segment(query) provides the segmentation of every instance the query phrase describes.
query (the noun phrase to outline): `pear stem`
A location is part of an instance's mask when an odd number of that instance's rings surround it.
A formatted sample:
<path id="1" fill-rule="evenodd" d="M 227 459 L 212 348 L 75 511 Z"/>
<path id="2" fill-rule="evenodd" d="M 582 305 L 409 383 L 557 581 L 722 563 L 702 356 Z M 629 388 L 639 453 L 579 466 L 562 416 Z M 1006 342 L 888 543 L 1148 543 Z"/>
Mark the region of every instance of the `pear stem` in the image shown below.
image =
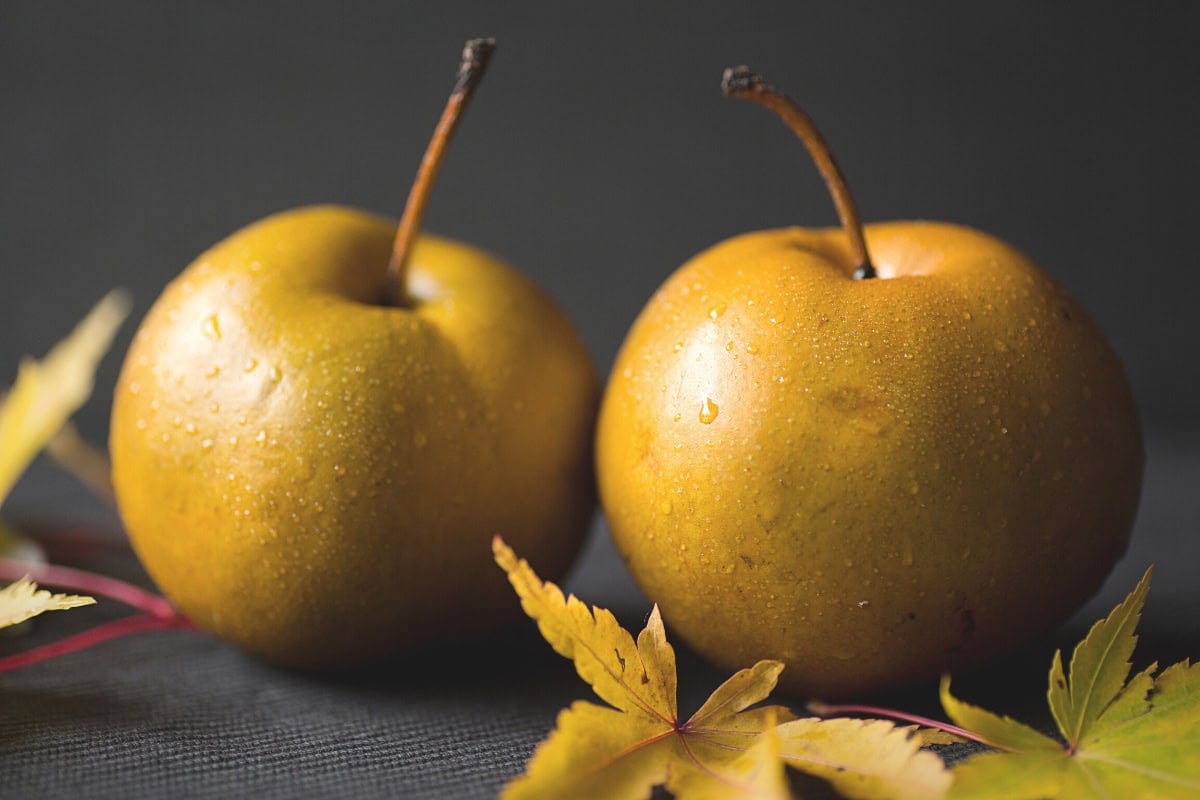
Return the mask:
<path id="1" fill-rule="evenodd" d="M 387 299 L 400 306 L 408 306 L 410 302 L 405 283 L 408 261 L 414 243 L 418 234 L 426 205 L 450 141 L 468 101 L 483 75 L 495 47 L 495 40 L 491 38 L 475 38 L 465 43 L 456 82 L 424 154 L 397 229 L 387 273 Z"/>
<path id="2" fill-rule="evenodd" d="M 847 182 L 827 143 L 809 116 L 793 101 L 745 65 L 725 69 L 722 81 L 722 91 L 726 96 L 747 99 L 776 113 L 783 121 L 804 143 L 826 183 L 835 205 L 843 228 L 848 236 L 852 255 L 856 265 L 854 279 L 877 278 L 877 272 L 870 259 L 863 233 L 862 223 Z"/>

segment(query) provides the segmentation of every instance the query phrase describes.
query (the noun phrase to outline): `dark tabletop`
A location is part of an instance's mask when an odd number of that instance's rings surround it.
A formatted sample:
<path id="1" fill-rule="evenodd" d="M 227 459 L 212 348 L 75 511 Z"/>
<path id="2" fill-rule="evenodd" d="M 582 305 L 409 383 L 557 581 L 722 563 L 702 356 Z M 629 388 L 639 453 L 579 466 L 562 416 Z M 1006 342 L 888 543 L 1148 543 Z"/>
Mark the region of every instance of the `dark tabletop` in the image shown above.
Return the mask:
<path id="1" fill-rule="evenodd" d="M 520 771 L 535 746 L 553 726 L 557 711 L 577 699 L 595 699 L 573 670 L 538 637 L 532 622 L 525 621 L 484 641 L 412 653 L 389 666 L 320 678 L 276 669 L 202 634 L 176 632 L 142 634 L 0 676 L 0 796 L 28 798 L 229 797 L 488 798 Z M 1194 578 L 1200 559 L 1200 442 L 1151 435 L 1145 494 L 1131 549 L 1099 595 L 1062 629 L 1002 661 L 955 678 L 957 695 L 1050 730 L 1044 702 L 1046 675 L 1054 647 L 1069 647 L 1133 587 L 1147 564 L 1156 563 L 1136 664 L 1200 656 L 1200 591 Z M 74 554 L 85 566 L 140 581 L 138 565 L 121 546 L 110 514 L 48 465 L 39 465 L 22 486 L 15 507 L 52 542 L 75 522 L 109 533 L 111 546 Z M 627 628 L 639 628 L 649 608 L 617 558 L 603 526 L 599 523 L 566 586 L 588 602 L 612 608 Z M 97 606 L 41 618 L 34 634 L 0 642 L 0 653 L 13 652 L 129 612 L 108 601 Z M 723 677 L 675 642 L 680 654 L 680 711 L 696 707 Z M 873 699 L 889 707 L 937 716 L 936 687 L 931 684 Z M 62 516 L 64 502 L 92 513 Z M 779 697 L 798 709 L 800 699 Z"/>

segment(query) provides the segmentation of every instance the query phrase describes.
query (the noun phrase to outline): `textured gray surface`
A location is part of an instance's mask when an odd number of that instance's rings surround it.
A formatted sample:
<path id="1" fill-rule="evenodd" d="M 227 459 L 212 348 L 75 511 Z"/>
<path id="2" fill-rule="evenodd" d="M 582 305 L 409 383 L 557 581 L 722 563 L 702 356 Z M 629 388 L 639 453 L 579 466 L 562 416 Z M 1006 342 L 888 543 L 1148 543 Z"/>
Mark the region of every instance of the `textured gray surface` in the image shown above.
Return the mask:
<path id="1" fill-rule="evenodd" d="M 520 770 L 539 740 L 552 728 L 557 711 L 577 699 L 594 699 L 566 661 L 554 655 L 527 620 L 488 641 L 410 654 L 393 665 L 321 678 L 280 671 L 200 634 L 151 632 L 0 676 L 0 796 L 27 798 L 229 797 L 488 798 Z M 1152 436 L 1144 502 L 1131 549 L 1099 596 L 1063 629 L 1003 661 L 955 678 L 958 695 L 1050 730 L 1044 699 L 1046 674 L 1054 646 L 1068 646 L 1130 590 L 1148 563 L 1157 562 L 1156 579 L 1148 600 L 1137 664 L 1200 657 L 1200 593 L 1193 578 L 1200 560 L 1200 442 Z M 648 609 L 599 526 L 567 585 L 586 601 L 612 608 L 628 628 L 640 626 Z M 42 466 L 22 486 L 13 508 L 29 519 L 62 519 L 62 499 L 76 497 L 69 480 Z M 119 605 L 106 604 L 43 618 L 34 636 L 0 642 L 2 655 L 126 613 Z M 681 667 L 680 711 L 696 707 L 724 676 L 702 663 L 677 642 Z M 938 716 L 935 686 L 927 685 L 877 699 L 892 707 Z M 85 563 L 106 573 L 139 578 L 134 560 L 117 550 Z M 778 698 L 799 709 L 798 699 Z M 97 522 L 106 515 L 94 507 Z"/>

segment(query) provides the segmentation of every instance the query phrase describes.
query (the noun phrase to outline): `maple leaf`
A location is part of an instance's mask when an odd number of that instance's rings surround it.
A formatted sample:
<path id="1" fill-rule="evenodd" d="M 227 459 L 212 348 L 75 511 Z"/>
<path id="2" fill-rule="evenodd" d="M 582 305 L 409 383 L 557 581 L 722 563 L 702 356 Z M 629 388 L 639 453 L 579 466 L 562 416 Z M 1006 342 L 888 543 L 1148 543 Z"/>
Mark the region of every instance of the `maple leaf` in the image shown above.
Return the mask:
<path id="1" fill-rule="evenodd" d="M 91 395 L 97 365 L 110 346 L 115 333 L 129 311 L 129 301 L 124 292 L 114 291 L 105 296 L 77 326 L 69 336 L 54 347 L 41 362 L 26 358 L 20 365 L 16 382 L 0 402 L 0 504 L 5 499 L 13 486 L 32 460 L 63 427 L 71 416 Z"/>
<path id="2" fill-rule="evenodd" d="M 0 590 L 0 629 L 15 625 L 47 611 L 62 610 L 96 603 L 93 598 L 75 595 L 55 594 L 38 588 L 36 584 L 25 577 Z"/>
<path id="3" fill-rule="evenodd" d="M 948 677 L 942 680 L 941 697 L 945 711 L 955 723 L 974 732 L 1002 752 L 977 755 L 956 768 L 950 797 L 964 800 L 994 798 L 1111 798 L 1123 800 L 1169 800 L 1200 797 L 1200 664 L 1177 663 L 1155 677 L 1156 663 L 1129 679 L 1137 625 L 1153 571 L 1148 569 L 1134 591 L 1103 620 L 1097 622 L 1073 651 L 1068 675 L 1064 674 L 1061 651 L 1056 652 L 1050 671 L 1048 706 L 1066 745 L 1017 721 L 962 702 L 951 695 Z"/>
<path id="4" fill-rule="evenodd" d="M 552 583 L 544 582 L 497 537 L 492 544 L 496 561 L 505 570 L 527 614 L 537 621 L 541 634 L 558 653 L 574 661 L 577 672 L 610 707 L 579 700 L 560 713 L 553 733 L 537 747 L 524 775 L 511 782 L 502 793 L 505 800 L 556 798 L 619 800 L 649 797 L 654 787 L 663 785 L 680 800 L 728 800 L 735 797 L 780 800 L 792 797 L 784 765 L 825 778 L 842 794 L 853 798 L 931 800 L 943 797 L 951 778 L 938 756 L 920 750 L 920 740 L 912 732 L 885 721 L 798 719 L 784 706 L 752 706 L 769 696 L 784 665 L 765 659 L 727 679 L 687 721 L 680 722 L 676 701 L 676 661 L 656 605 L 636 641 L 605 608 L 587 606 Z"/>
<path id="5" fill-rule="evenodd" d="M 76 327 L 70 335 L 54 347 L 41 362 L 25 358 L 19 367 L 17 379 L 7 394 L 0 397 L 0 505 L 36 455 L 64 428 L 72 414 L 91 396 L 98 362 L 107 351 L 118 328 L 128 313 L 129 301 L 124 292 L 114 291 L 105 296 Z M 7 628 L 47 611 L 61 610 L 94 603 L 91 597 L 50 593 L 24 577 L 0 590 L 0 628 Z M 0 556 L 42 559 L 40 548 L 4 527 L 0 527 Z"/>

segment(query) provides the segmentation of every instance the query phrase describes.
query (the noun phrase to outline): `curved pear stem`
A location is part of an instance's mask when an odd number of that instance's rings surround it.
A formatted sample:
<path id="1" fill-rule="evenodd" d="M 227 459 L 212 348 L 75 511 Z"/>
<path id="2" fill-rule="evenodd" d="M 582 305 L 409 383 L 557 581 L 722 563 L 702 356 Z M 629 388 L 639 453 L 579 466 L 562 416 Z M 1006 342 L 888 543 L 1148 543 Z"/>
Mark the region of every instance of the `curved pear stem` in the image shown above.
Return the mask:
<path id="1" fill-rule="evenodd" d="M 483 75 L 495 47 L 495 38 L 475 38 L 465 43 L 456 82 L 424 154 L 397 229 L 387 273 L 387 300 L 403 307 L 411 303 L 406 288 L 407 263 L 420 228 L 426 204 L 450 141 L 468 101 Z"/>
<path id="2" fill-rule="evenodd" d="M 793 101 L 745 65 L 725 69 L 722 81 L 722 91 L 727 96 L 747 99 L 776 113 L 805 145 L 823 177 L 832 196 L 843 228 L 847 234 L 856 266 L 854 279 L 876 278 L 877 273 L 870 259 L 862 229 L 862 223 L 845 177 L 835 160 L 827 143 L 809 116 Z"/>

